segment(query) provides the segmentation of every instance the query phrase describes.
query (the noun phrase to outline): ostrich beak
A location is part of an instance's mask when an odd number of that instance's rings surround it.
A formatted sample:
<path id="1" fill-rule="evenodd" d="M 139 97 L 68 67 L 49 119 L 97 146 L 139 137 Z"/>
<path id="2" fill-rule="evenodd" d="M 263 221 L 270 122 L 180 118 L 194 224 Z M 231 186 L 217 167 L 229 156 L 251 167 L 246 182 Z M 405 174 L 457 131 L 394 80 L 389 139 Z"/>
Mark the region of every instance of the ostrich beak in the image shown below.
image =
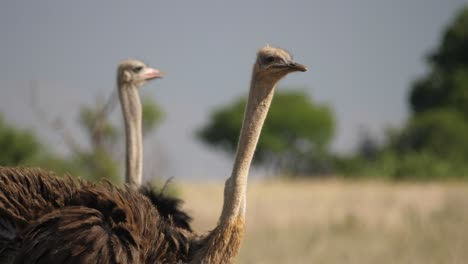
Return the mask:
<path id="1" fill-rule="evenodd" d="M 287 67 L 293 71 L 297 71 L 306 72 L 307 70 L 307 66 L 304 65 L 296 62 L 294 61 L 290 61 L 287 66 Z"/>
<path id="2" fill-rule="evenodd" d="M 164 76 L 164 74 L 160 71 L 156 69 L 151 68 L 147 68 L 143 71 L 142 75 L 145 80 L 150 80 L 158 78 L 163 78 Z"/>

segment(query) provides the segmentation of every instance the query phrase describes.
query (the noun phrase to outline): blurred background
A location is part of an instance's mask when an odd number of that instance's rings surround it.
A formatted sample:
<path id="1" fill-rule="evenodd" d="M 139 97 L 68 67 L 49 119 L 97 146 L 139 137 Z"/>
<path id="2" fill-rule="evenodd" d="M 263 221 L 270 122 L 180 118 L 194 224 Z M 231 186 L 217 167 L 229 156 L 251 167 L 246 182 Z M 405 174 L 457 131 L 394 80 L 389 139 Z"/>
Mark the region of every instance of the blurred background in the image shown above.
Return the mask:
<path id="1" fill-rule="evenodd" d="M 280 82 L 256 152 L 248 198 L 248 230 L 238 263 L 464 263 L 468 256 L 464 246 L 468 244 L 468 68 L 468 2 L 460 0 L 368 1 L 237 1 L 230 3 L 215 1 L 99 1 L 81 1 L 74 3 L 47 1 L 3 1 L 0 5 L 0 166 L 37 166 L 95 181 L 104 178 L 119 184 L 123 179 L 124 135 L 121 113 L 116 94 L 116 66 L 122 59 L 137 58 L 166 73 L 166 78 L 151 82 L 142 88 L 144 121 L 145 180 L 158 183 L 174 178 L 173 193 L 184 199 L 186 209 L 195 217 L 194 226 L 203 232 L 214 227 L 220 211 L 223 181 L 230 174 L 256 50 L 267 44 L 289 50 L 297 61 L 308 66 L 309 72 L 290 75 Z"/>

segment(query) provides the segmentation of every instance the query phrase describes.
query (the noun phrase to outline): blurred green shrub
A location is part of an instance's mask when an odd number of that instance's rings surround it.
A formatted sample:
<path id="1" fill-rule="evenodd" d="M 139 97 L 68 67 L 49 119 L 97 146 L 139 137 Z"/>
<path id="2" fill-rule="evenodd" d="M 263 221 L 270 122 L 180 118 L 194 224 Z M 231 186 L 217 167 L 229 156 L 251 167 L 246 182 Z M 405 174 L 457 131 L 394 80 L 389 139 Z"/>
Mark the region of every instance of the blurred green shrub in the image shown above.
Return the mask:
<path id="1" fill-rule="evenodd" d="M 319 172 L 326 167 L 326 160 L 329 144 L 333 136 L 335 128 L 335 121 L 331 109 L 326 105 L 314 103 L 304 92 L 290 92 L 278 91 L 271 106 L 260 137 L 254 159 L 254 163 L 261 165 L 271 170 L 273 174 L 289 174 L 314 173 Z M 219 108 L 212 113 L 210 121 L 197 132 L 198 139 L 210 146 L 219 148 L 233 155 L 235 153 L 247 98 L 243 97 L 226 106 Z"/>
<path id="2" fill-rule="evenodd" d="M 93 106 L 83 106 L 80 112 L 78 123 L 88 140 L 87 145 L 81 146 L 74 140 L 73 135 L 64 133 L 65 143 L 69 150 L 70 154 L 65 157 L 60 157 L 50 151 L 46 145 L 41 144 L 32 131 L 18 129 L 7 123 L 0 117 L 0 166 L 20 166 L 39 167 L 56 172 L 60 175 L 67 173 L 76 177 L 82 177 L 89 180 L 96 181 L 104 178 L 116 183 L 120 181 L 122 172 L 120 171 L 119 158 L 115 153 L 120 153 L 115 149 L 120 146 L 123 151 L 124 145 L 124 140 L 123 129 L 119 129 L 110 119 L 107 113 L 102 112 L 102 104 L 99 103 Z M 154 130 L 162 119 L 163 114 L 158 105 L 153 100 L 145 99 L 143 102 L 143 118 L 142 123 L 145 136 Z"/>
<path id="3" fill-rule="evenodd" d="M 411 88 L 409 99 L 410 106 L 413 111 L 405 126 L 399 130 L 395 130 L 388 134 L 385 142 L 380 146 L 374 149 L 374 158 L 369 158 L 369 155 L 363 155 L 363 151 L 348 157 L 338 157 L 334 159 L 337 172 L 348 177 L 380 177 L 392 179 L 435 179 L 468 178 L 468 6 L 465 6 L 444 32 L 440 46 L 427 58 L 430 69 L 427 75 L 415 81 Z M 360 149 L 364 149 L 362 143 Z"/>

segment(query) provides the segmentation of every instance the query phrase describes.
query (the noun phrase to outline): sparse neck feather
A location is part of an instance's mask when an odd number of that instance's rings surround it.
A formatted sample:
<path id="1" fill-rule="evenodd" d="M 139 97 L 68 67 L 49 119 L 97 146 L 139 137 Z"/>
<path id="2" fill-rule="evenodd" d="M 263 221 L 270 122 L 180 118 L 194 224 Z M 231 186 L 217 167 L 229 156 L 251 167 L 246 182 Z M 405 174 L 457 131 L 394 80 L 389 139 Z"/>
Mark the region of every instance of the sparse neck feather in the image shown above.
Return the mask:
<path id="1" fill-rule="evenodd" d="M 234 164 L 232 173 L 225 183 L 223 209 L 217 227 L 205 237 L 202 243 L 201 250 L 197 252 L 191 263 L 233 263 L 239 251 L 244 232 L 246 204 L 246 192 L 248 175 L 251 163 L 261 131 L 262 127 L 267 115 L 274 93 L 277 80 L 262 78 L 256 75 L 254 68 L 254 73 L 252 77 L 250 90 L 241 130 Z"/>
<path id="2" fill-rule="evenodd" d="M 267 116 L 270 105 L 272 101 L 277 80 L 259 77 L 255 74 L 253 74 L 248 98 L 240 135 L 234 164 L 231 177 L 227 179 L 224 192 L 224 200 L 223 209 L 220 221 L 225 222 L 229 222 L 236 221 L 238 217 L 245 218 L 246 204 L 246 192 L 248 176 L 251 164 L 264 122 Z"/>
<path id="3" fill-rule="evenodd" d="M 122 110 L 124 118 L 126 141 L 126 150 L 125 173 L 125 183 L 133 187 L 140 187 L 142 180 L 142 155 L 143 157 L 142 148 L 142 108 L 137 86 L 132 84 L 119 84 L 119 95 L 121 102 Z"/>

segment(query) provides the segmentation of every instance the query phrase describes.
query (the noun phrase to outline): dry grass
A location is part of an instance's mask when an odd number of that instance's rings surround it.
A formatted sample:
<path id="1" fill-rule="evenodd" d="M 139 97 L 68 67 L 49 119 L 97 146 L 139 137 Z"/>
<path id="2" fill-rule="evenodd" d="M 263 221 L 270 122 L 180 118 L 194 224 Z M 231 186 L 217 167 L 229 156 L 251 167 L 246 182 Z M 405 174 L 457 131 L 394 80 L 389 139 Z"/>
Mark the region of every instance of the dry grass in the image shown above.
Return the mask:
<path id="1" fill-rule="evenodd" d="M 396 184 L 376 182 L 304 181 L 298 182 L 258 182 L 250 185 L 248 195 L 247 230 L 238 263 L 357 263 L 361 264 L 390 263 L 426 264 L 437 263 L 467 263 L 468 255 L 468 183 L 402 183 Z M 222 184 L 182 184 L 181 188 L 186 207 L 195 218 L 194 225 L 197 230 L 206 231 L 215 226 L 221 208 Z"/>

